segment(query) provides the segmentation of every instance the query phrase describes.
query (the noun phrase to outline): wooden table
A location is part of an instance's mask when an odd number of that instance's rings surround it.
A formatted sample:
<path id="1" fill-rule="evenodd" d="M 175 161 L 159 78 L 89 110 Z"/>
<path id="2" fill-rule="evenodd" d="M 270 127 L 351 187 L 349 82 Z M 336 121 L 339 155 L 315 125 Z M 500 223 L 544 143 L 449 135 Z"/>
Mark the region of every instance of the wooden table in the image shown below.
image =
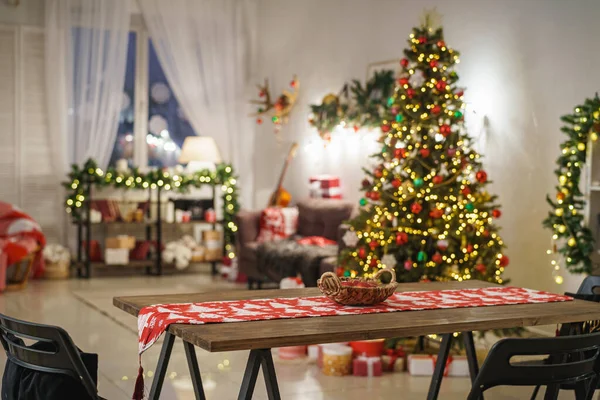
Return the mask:
<path id="1" fill-rule="evenodd" d="M 398 337 L 421 336 L 432 334 L 443 334 L 443 339 L 427 398 L 432 400 L 437 398 L 454 331 L 462 332 L 472 381 L 478 373 L 478 368 L 473 341 L 472 331 L 541 325 L 562 324 L 592 320 L 600 320 L 600 304 L 575 300 L 567 302 L 480 307 L 341 316 L 198 325 L 172 324 L 167 330 L 149 397 L 150 400 L 158 399 L 162 386 L 175 337 L 182 338 L 197 399 L 205 399 L 194 347 L 195 345 L 209 352 L 251 350 L 238 399 L 251 399 L 259 369 L 262 365 L 269 400 L 281 399 L 270 349 L 278 347 Z M 136 317 L 143 307 L 156 304 L 315 296 L 321 294 L 317 288 L 301 289 L 214 292 L 210 293 L 114 297 L 113 305 Z M 464 282 L 424 283 L 399 284 L 397 292 L 479 288 L 497 286 L 491 283 L 473 280 Z"/>

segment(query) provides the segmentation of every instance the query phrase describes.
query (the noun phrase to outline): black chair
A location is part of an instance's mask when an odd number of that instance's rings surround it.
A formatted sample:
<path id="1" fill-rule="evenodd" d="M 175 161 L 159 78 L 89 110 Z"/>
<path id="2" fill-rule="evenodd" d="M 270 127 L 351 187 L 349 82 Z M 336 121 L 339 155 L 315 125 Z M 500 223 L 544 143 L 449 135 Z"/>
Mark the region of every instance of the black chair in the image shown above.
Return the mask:
<path id="1" fill-rule="evenodd" d="M 468 400 L 481 399 L 484 391 L 495 386 L 553 386 L 568 383 L 574 385 L 576 400 L 591 400 L 599 378 L 600 370 L 600 333 L 549 338 L 512 338 L 500 340 L 493 346 L 473 384 Z M 511 358 L 515 356 L 537 356 L 539 355 L 550 355 L 548 362 L 517 362 L 511 363 Z"/>
<path id="2" fill-rule="evenodd" d="M 77 387 L 82 394 L 88 393 L 89 399 L 103 399 L 98 395 L 95 382 L 82 359 L 82 355 L 66 331 L 59 327 L 26 322 L 0 314 L 0 340 L 6 352 L 9 361 L 27 370 L 45 373 L 66 375 L 74 379 L 68 381 L 83 387 Z M 23 339 L 36 341 L 33 345 L 26 345 Z"/>

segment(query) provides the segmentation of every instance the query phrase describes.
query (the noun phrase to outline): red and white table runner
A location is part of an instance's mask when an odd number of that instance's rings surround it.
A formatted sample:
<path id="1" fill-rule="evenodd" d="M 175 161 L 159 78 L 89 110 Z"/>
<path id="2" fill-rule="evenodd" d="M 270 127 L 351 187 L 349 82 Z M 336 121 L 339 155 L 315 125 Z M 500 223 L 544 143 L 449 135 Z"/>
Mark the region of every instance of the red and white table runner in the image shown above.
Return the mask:
<path id="1" fill-rule="evenodd" d="M 340 305 L 324 296 L 292 298 L 258 299 L 210 302 L 154 305 L 142 308 L 138 316 L 139 352 L 141 354 L 157 341 L 170 324 L 203 324 L 298 318 L 317 317 L 424 310 L 543 303 L 570 301 L 572 297 L 534 290 L 515 287 L 493 287 L 489 288 L 453 290 L 406 292 L 396 293 L 382 303 L 376 306 L 356 307 Z"/>

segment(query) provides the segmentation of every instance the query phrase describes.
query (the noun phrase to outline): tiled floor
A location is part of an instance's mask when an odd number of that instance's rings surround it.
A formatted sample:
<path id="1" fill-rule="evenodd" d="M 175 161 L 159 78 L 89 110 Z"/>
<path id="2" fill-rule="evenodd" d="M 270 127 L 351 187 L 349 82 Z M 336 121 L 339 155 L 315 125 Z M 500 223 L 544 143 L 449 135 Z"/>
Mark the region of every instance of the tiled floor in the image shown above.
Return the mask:
<path id="1" fill-rule="evenodd" d="M 99 394 L 108 399 L 130 400 L 138 364 L 135 318 L 112 307 L 112 296 L 126 295 L 215 291 L 243 287 L 210 278 L 203 274 L 157 277 L 137 276 L 133 277 L 95 278 L 88 280 L 53 281 L 33 281 L 25 291 L 0 294 L 0 312 L 22 319 L 62 326 L 70 333 L 77 345 L 85 351 L 99 353 Z M 275 355 L 276 370 L 283 399 L 303 400 L 338 399 L 350 400 L 377 399 L 424 399 L 428 388 L 429 379 L 425 377 L 411 377 L 407 374 L 387 374 L 378 378 L 338 377 L 324 376 L 316 367 L 305 362 L 278 361 Z M 236 399 L 248 352 L 209 353 L 198 349 L 198 356 L 207 399 Z M 184 353 L 180 342 L 176 341 L 161 398 L 167 400 L 194 398 Z M 470 385 L 467 378 L 445 378 L 439 398 L 451 400 L 465 399 Z M 496 400 L 529 399 L 530 388 L 499 388 L 488 392 L 486 399 Z M 143 355 L 143 363 L 147 373 L 146 388 L 150 386 L 152 373 L 161 348 L 158 343 Z M 255 390 L 255 399 L 267 399 L 264 384 L 260 379 Z M 573 393 L 563 393 L 561 399 L 573 399 Z M 6 360 L 3 352 L 0 356 L 1 370 Z"/>

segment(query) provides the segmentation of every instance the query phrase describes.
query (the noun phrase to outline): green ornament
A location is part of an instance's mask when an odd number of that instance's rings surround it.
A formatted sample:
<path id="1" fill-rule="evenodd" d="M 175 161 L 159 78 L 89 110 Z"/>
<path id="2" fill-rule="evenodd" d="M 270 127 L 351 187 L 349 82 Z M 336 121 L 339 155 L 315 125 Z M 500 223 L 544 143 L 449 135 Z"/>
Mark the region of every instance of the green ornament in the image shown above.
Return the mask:
<path id="1" fill-rule="evenodd" d="M 365 198 L 361 198 L 359 202 L 359 203 L 361 206 L 365 206 L 367 204 L 367 200 Z"/>
<path id="2" fill-rule="evenodd" d="M 389 106 L 393 105 L 395 100 L 394 99 L 393 97 L 390 97 L 387 102 L 388 106 Z"/>
<path id="3" fill-rule="evenodd" d="M 258 108 L 258 112 L 261 113 L 265 110 L 262 108 Z"/>
<path id="4" fill-rule="evenodd" d="M 272 118 L 272 122 L 275 123 L 277 123 L 279 119 L 277 116 L 273 116 Z"/>
<path id="5" fill-rule="evenodd" d="M 473 203 L 468 203 L 465 207 L 467 211 L 471 212 L 473 211 L 475 207 Z"/>
<path id="6" fill-rule="evenodd" d="M 397 114 L 395 118 L 397 122 L 402 122 L 404 118 L 401 114 Z"/>
<path id="7" fill-rule="evenodd" d="M 415 178 L 413 181 L 414 186 L 417 187 L 417 188 L 422 186 L 424 182 L 422 178 Z"/>
<path id="8" fill-rule="evenodd" d="M 389 151 L 389 147 L 386 145 L 384 145 L 382 149 L 382 152 L 387 153 Z"/>
<path id="9" fill-rule="evenodd" d="M 427 254 L 423 251 L 419 251 L 418 255 L 417 256 L 417 261 L 422 262 L 426 262 L 427 260 Z"/>
<path id="10" fill-rule="evenodd" d="M 343 275 L 346 277 L 349 277 L 351 274 L 349 270 L 345 270 Z"/>
<path id="11" fill-rule="evenodd" d="M 463 117 L 463 113 L 462 112 L 457 110 L 456 112 L 455 110 L 454 116 L 457 118 L 461 118 Z"/>

